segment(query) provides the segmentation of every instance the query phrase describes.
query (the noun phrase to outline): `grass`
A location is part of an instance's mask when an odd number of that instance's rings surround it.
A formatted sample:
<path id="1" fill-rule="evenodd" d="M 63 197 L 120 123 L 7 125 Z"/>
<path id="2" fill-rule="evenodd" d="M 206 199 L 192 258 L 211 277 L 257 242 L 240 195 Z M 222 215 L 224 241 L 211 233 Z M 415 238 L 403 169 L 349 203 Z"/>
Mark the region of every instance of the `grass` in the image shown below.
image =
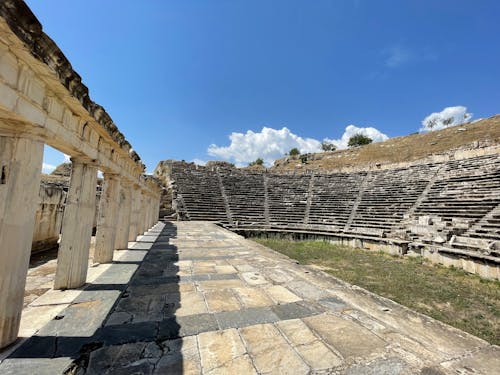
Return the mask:
<path id="1" fill-rule="evenodd" d="M 493 344 L 500 344 L 500 282 L 487 280 L 460 270 L 431 264 L 421 257 L 400 257 L 337 245 L 319 241 L 297 241 L 261 238 L 254 241 L 288 256 L 304 264 L 319 266 L 332 275 L 350 283 L 357 285 L 377 294 L 391 299 L 405 306 L 484 339 Z"/>

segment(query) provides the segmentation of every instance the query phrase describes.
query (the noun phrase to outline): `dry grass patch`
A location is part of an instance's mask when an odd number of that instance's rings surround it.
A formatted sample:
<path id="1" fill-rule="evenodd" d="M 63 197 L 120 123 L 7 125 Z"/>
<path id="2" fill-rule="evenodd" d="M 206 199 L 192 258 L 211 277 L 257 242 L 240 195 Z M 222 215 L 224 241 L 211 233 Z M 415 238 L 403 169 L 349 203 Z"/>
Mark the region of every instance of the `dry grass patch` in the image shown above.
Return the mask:
<path id="1" fill-rule="evenodd" d="M 327 272 L 341 279 L 393 300 L 416 311 L 420 312 L 484 339 L 493 344 L 500 344 L 500 282 L 487 280 L 468 274 L 461 270 L 434 265 L 421 258 L 395 256 L 337 245 L 319 241 L 296 241 L 272 239 L 255 239 L 255 241 L 290 257 L 304 264 L 319 266 Z"/>
<path id="2" fill-rule="evenodd" d="M 434 154 L 438 154 L 476 143 L 500 144 L 500 114 L 492 117 L 475 122 L 460 125 L 433 132 L 414 134 L 406 136 L 392 138 L 384 142 L 373 143 L 365 146 L 331 152 L 316 154 L 318 160 L 311 160 L 302 166 L 308 169 L 320 169 L 331 170 L 354 167 L 366 167 L 377 163 L 386 164 L 410 162 L 425 158 Z M 301 164 L 296 160 L 286 162 L 272 168 L 278 170 L 295 170 Z"/>

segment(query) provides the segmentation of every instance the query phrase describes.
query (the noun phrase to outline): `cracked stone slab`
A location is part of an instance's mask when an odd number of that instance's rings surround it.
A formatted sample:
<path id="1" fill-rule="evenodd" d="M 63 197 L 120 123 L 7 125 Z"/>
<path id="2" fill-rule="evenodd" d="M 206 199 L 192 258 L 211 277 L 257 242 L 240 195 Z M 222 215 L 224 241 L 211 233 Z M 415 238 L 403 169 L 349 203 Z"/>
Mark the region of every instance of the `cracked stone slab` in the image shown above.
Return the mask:
<path id="1" fill-rule="evenodd" d="M 47 375 L 62 374 L 72 363 L 74 359 L 67 357 L 61 357 L 59 358 L 6 358 L 0 365 L 0 373 L 3 375 L 30 375 L 35 374 L 34 369 L 36 369 L 36 375 Z"/>
<path id="2" fill-rule="evenodd" d="M 318 314 L 322 312 L 310 305 L 302 301 L 286 304 L 276 305 L 271 307 L 272 311 L 282 320 L 302 318 Z"/>
<path id="3" fill-rule="evenodd" d="M 92 352 L 89 359 L 89 364 L 87 368 L 86 375 L 117 374 L 152 374 L 155 365 L 163 351 L 158 347 L 157 353 L 158 357 L 145 357 L 145 355 L 152 354 L 152 349 L 146 352 L 146 348 L 152 345 L 158 346 L 155 343 L 137 342 L 139 343 L 131 343 L 120 345 L 105 346 Z"/>
<path id="4" fill-rule="evenodd" d="M 198 336 L 200 352 L 201 362 L 204 372 L 208 374 L 214 373 L 241 374 L 256 374 L 248 354 L 246 354 L 246 349 L 236 329 L 230 329 L 222 331 L 202 333 Z"/>
<path id="5" fill-rule="evenodd" d="M 218 330 L 218 325 L 214 315 L 212 314 L 199 314 L 195 315 L 192 315 L 175 318 L 169 318 L 164 320 L 159 323 L 159 330 L 158 337 L 163 340 L 194 335 L 204 332 L 214 331 Z"/>
<path id="6" fill-rule="evenodd" d="M 377 353 L 383 353 L 386 349 L 387 343 L 379 337 L 374 334 L 367 329 L 351 321 L 340 318 L 330 314 L 322 314 L 315 316 L 304 318 L 305 323 L 327 343 L 341 353 L 344 358 L 350 360 L 350 359 L 367 357 Z"/>
<path id="7" fill-rule="evenodd" d="M 126 324 L 105 326 L 98 332 L 96 340 L 102 342 L 107 345 L 114 345 L 135 342 L 152 341 L 156 338 L 158 331 L 158 322 L 150 322 L 132 323 Z"/>
<path id="8" fill-rule="evenodd" d="M 273 323 L 281 319 L 268 307 L 262 307 L 260 308 L 253 308 L 241 310 L 221 312 L 214 314 L 220 328 L 220 329 L 235 328 L 239 328 L 264 323 Z"/>
<path id="9" fill-rule="evenodd" d="M 342 300 L 336 297 L 331 297 L 329 298 L 323 299 L 318 301 L 319 304 L 325 307 L 331 311 L 340 312 L 347 308 L 347 304 Z"/>

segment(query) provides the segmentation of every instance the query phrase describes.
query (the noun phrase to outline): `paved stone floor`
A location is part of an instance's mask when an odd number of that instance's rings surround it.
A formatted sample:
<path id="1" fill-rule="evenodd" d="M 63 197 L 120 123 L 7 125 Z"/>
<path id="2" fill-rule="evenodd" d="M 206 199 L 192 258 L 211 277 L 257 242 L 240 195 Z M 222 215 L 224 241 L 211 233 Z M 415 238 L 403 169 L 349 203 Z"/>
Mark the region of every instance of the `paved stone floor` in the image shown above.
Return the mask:
<path id="1" fill-rule="evenodd" d="M 23 316 L 22 334 L 26 339 L 3 354 L 9 356 L 0 363 L 0 374 L 283 374 L 416 374 L 429 375 L 452 374 L 500 374 L 500 349 L 480 339 L 411 311 L 393 302 L 338 280 L 316 269 L 298 265 L 293 260 L 205 221 L 173 223 L 159 223 L 126 250 L 116 251 L 113 264 L 91 267 L 87 286 L 83 289 L 62 292 L 50 290 L 30 304 L 30 308 Z"/>

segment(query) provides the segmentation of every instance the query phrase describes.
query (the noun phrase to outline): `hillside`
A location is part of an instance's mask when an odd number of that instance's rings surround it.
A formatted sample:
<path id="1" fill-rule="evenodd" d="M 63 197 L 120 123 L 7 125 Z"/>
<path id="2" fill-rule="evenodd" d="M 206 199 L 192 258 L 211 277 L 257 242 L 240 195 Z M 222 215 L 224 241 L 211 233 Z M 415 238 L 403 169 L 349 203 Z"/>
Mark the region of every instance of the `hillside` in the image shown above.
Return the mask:
<path id="1" fill-rule="evenodd" d="M 496 145 L 500 145 L 500 115 L 496 115 L 489 118 L 437 131 L 392 138 L 384 142 L 379 142 L 356 148 L 322 153 L 302 155 L 302 159 L 289 157 L 277 160 L 272 168 L 274 170 L 335 169 L 372 166 L 378 164 L 403 163 L 425 158 L 431 155 L 440 154 L 459 149 L 470 149 Z"/>

